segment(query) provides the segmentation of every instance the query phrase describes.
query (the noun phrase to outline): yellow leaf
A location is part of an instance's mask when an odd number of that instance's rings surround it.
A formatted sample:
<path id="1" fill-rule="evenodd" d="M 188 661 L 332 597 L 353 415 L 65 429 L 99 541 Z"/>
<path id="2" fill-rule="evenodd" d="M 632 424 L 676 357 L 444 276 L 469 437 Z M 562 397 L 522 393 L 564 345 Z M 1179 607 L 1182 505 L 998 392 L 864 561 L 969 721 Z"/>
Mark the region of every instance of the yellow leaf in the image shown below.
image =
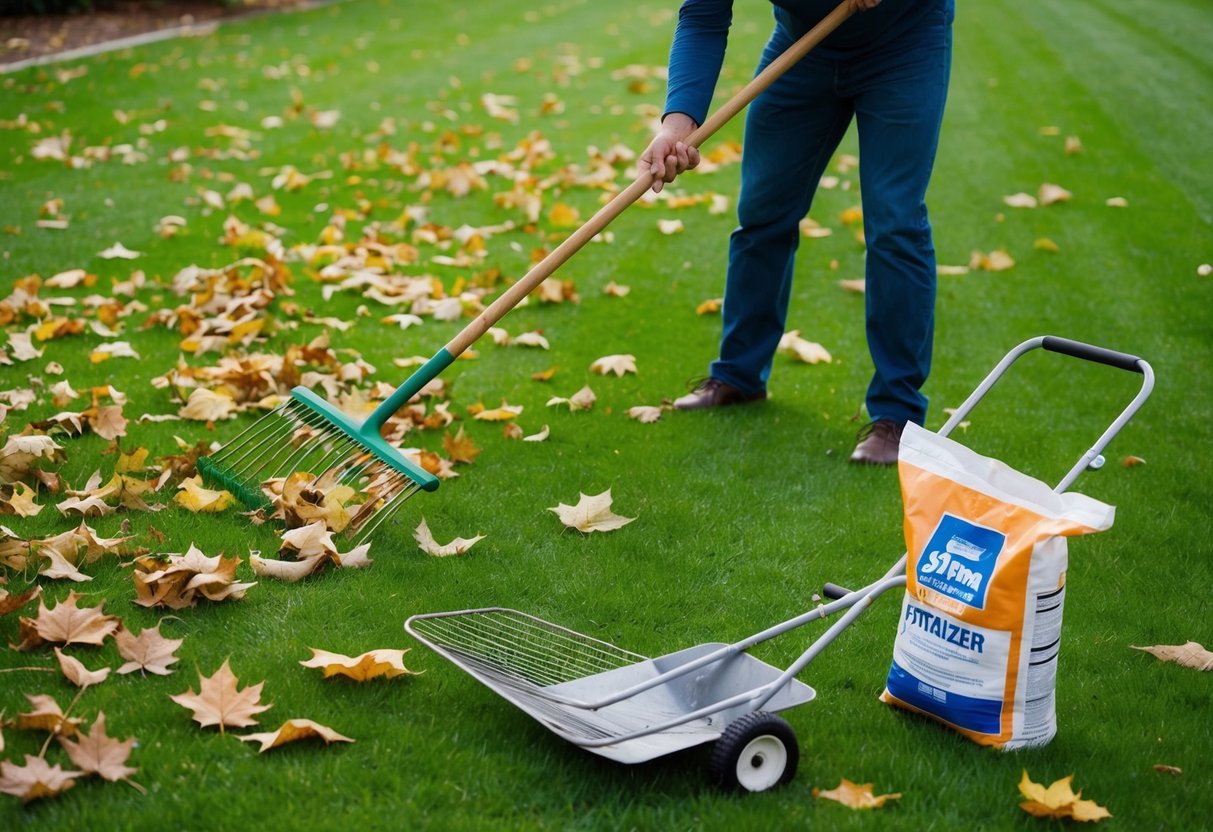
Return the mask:
<path id="1" fill-rule="evenodd" d="M 408 649 L 379 649 L 366 652 L 356 657 L 352 657 L 311 647 L 312 657 L 299 663 L 302 667 L 323 669 L 324 679 L 339 675 L 361 682 L 381 677 L 390 679 L 405 675 L 420 675 L 404 667 L 403 658 Z"/>
<path id="2" fill-rule="evenodd" d="M 1060 250 L 1058 244 L 1049 238 L 1040 238 L 1034 241 L 1034 249 L 1039 251 L 1056 252 Z"/>
<path id="3" fill-rule="evenodd" d="M 504 402 L 501 406 L 492 410 L 484 409 L 475 412 L 473 418 L 477 420 L 488 421 L 504 421 L 516 418 L 523 411 L 523 406 L 511 406 Z"/>
<path id="4" fill-rule="evenodd" d="M 1038 817 L 1067 818 L 1082 821 L 1097 821 L 1111 815 L 1106 809 L 1093 801 L 1080 799 L 1080 793 L 1076 794 L 1071 787 L 1072 775 L 1058 780 L 1046 787 L 1031 780 L 1025 769 L 1018 787 L 1020 792 L 1027 800 L 1019 805 L 1028 814 Z"/>
<path id="5" fill-rule="evenodd" d="M 702 316 L 702 315 L 718 313 L 722 308 L 723 298 L 714 298 L 706 300 L 699 304 L 696 309 L 696 314 Z"/>
<path id="6" fill-rule="evenodd" d="M 561 228 L 575 227 L 580 223 L 580 216 L 577 209 L 562 202 L 557 202 L 548 213 L 548 220 L 554 227 Z"/>
<path id="7" fill-rule="evenodd" d="M 1051 183 L 1042 183 L 1038 190 L 1038 196 L 1040 205 L 1045 206 L 1060 202 L 1069 201 L 1072 197 L 1072 193 L 1061 186 Z"/>
<path id="8" fill-rule="evenodd" d="M 259 753 L 291 742 L 314 737 L 322 739 L 326 745 L 335 742 L 355 742 L 351 739 L 326 726 L 307 719 L 289 719 L 274 732 L 250 733 L 239 737 L 242 741 L 260 742 Z"/>
<path id="9" fill-rule="evenodd" d="M 476 447 L 470 437 L 466 435 L 464 430 L 461 426 L 456 435 L 452 437 L 448 433 L 443 435 L 443 448 L 453 463 L 472 463 L 482 450 Z"/>
<path id="10" fill-rule="evenodd" d="M 120 452 L 119 458 L 116 464 L 115 472 L 121 474 L 126 473 L 141 472 L 146 469 L 146 461 L 150 451 L 146 448 L 138 448 L 128 454 L 125 452 Z"/>
<path id="11" fill-rule="evenodd" d="M 184 479 L 179 486 L 180 491 L 175 496 L 174 501 L 182 507 L 192 512 L 216 513 L 224 511 L 236 503 L 234 496 L 225 490 L 217 491 L 205 488 L 202 484 L 200 476 Z"/>
<path id="12" fill-rule="evenodd" d="M 873 809 L 883 807 L 888 801 L 900 799 L 901 793 L 884 794 L 877 796 L 873 794 L 873 783 L 857 784 L 842 777 L 838 786 L 830 790 L 812 789 L 812 795 L 816 798 L 832 800 L 853 809 Z"/>

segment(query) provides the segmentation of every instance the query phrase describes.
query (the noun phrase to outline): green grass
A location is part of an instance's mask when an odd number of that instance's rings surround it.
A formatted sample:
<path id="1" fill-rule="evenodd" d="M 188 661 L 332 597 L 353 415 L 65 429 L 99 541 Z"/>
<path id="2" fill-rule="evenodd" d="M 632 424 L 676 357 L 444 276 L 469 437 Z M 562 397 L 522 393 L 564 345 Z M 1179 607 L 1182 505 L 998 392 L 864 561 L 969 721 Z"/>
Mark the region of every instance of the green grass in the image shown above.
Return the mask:
<path id="1" fill-rule="evenodd" d="M 164 633 L 186 639 L 170 678 L 116 677 L 84 693 L 74 711 L 87 719 L 104 709 L 112 735 L 139 738 L 131 761 L 148 793 L 88 780 L 53 801 L 0 803 L 4 829 L 101 828 L 634 828 L 1041 829 L 1015 806 L 1021 768 L 1043 782 L 1066 776 L 1115 815 L 1104 826 L 1128 830 L 1205 828 L 1210 814 L 1208 677 L 1129 650 L 1128 644 L 1212 642 L 1208 447 L 1213 439 L 1213 280 L 1195 272 L 1213 257 L 1213 183 L 1204 160 L 1213 123 L 1213 14 L 1197 0 L 1050 3 L 993 0 L 960 8 L 950 105 L 930 199 L 941 263 L 967 263 L 972 250 L 1007 249 L 1018 262 L 1012 271 L 941 278 L 929 427 L 935 428 L 1010 347 L 1035 334 L 1065 335 L 1148 357 L 1159 375 L 1155 396 L 1109 451 L 1109 465 L 1076 487 L 1119 508 L 1111 531 L 1072 543 L 1056 739 L 1047 748 L 1003 755 L 877 703 L 891 652 L 898 602 L 888 596 L 803 674 L 820 698 L 787 714 L 802 741 L 801 771 L 789 788 L 743 799 L 718 794 L 704 783 L 704 747 L 634 767 L 615 765 L 565 743 L 402 633 L 410 614 L 494 604 L 518 608 L 650 656 L 744 636 L 806 609 L 825 580 L 856 584 L 879 576 L 903 549 L 896 473 L 845 466 L 870 366 L 862 333 L 862 300 L 834 283 L 862 275 L 862 249 L 837 220 L 858 191 L 822 190 L 811 214 L 836 234 L 803 243 L 789 327 L 828 347 L 835 362 L 811 367 L 777 358 L 769 404 L 635 423 L 625 409 L 676 395 L 713 358 L 720 320 L 693 314 L 700 301 L 719 295 L 730 218 L 696 208 L 636 207 L 613 224 L 614 243 L 587 247 L 558 274 L 577 283 L 582 303 L 519 308 L 502 322 L 511 333 L 542 328 L 551 352 L 479 346 L 480 358 L 449 369 L 454 413 L 475 402 L 524 404 L 523 429 L 552 428 L 548 443 L 507 442 L 495 424 L 460 421 L 484 453 L 436 493 L 417 496 L 372 547 L 373 569 L 330 573 L 294 586 L 261 581 L 244 601 L 185 610 L 163 621 Z M 374 202 L 369 221 L 389 222 L 421 198 L 412 177 L 378 163 L 347 172 L 340 156 L 378 146 L 381 122 L 395 120 L 386 142 L 429 167 L 496 155 L 483 134 L 442 150 L 442 131 L 480 125 L 507 149 L 540 130 L 557 154 L 546 170 L 585 163 L 587 145 L 644 147 L 651 127 L 635 108 L 662 103 L 661 80 L 636 93 L 613 70 L 663 64 L 673 24 L 672 4 L 599 4 L 562 0 L 526 12 L 499 4 L 363 1 L 228 25 L 216 32 L 0 78 L 0 273 L 5 281 L 83 267 L 99 276 L 96 293 L 140 268 L 158 285 L 138 295 L 151 308 L 182 304 L 167 286 L 181 268 L 225 266 L 241 254 L 217 243 L 226 212 L 206 213 L 197 192 L 248 182 L 261 197 L 282 165 L 335 173 L 295 193 L 276 192 L 285 246 L 314 243 L 334 210 Z M 1136 391 L 1137 377 L 1036 352 L 1024 358 L 974 414 L 964 442 L 1047 480 L 1057 480 Z M 178 361 L 180 335 L 131 316 L 124 335 L 143 356 L 91 365 L 92 333 L 49 342 L 42 360 L 0 367 L 0 390 L 53 382 L 44 365 L 57 360 L 76 390 L 111 383 L 130 397 L 125 414 L 176 412 L 170 392 L 150 385 Z M 264 727 L 307 716 L 357 739 L 353 746 L 293 746 L 266 753 L 197 726 L 170 700 L 227 659 L 244 683 L 266 680 Z M 163 551 L 277 549 L 272 528 L 171 510 L 90 520 L 109 536 L 128 518 L 135 544 Z M 380 327 L 378 308 L 332 344 L 359 351 L 387 383 L 403 379 L 392 357 L 434 353 L 459 326 L 432 322 L 401 332 Z M 311 646 L 351 654 L 382 647 L 414 647 L 405 662 L 424 676 L 357 686 L 298 667 Z M 43 580 L 48 600 L 78 588 L 139 630 L 164 614 L 136 606 L 128 568 L 111 559 L 86 568 L 94 581 L 74 587 Z M 30 158 L 35 140 L 68 130 L 79 148 L 139 142 L 147 161 L 74 169 Z M 603 536 L 565 531 L 546 508 L 609 488 L 632 525 Z M 721 98 L 747 79 L 768 27 L 768 9 L 738 5 Z M 176 454 L 175 434 L 191 443 L 231 438 L 245 420 L 208 430 L 200 423 L 133 424 L 123 446 Z M 564 234 L 545 223 L 492 238 L 485 265 L 521 277 L 534 247 L 555 245 Z M 431 199 L 430 220 L 448 226 L 496 224 L 515 215 L 493 204 L 490 193 Z M 853 813 L 810 797 L 844 777 L 905 796 L 879 813 Z M 25 711 L 24 693 L 52 693 L 65 705 L 74 692 L 57 674 L 0 673 L 0 710 Z M 73 486 L 114 466 L 102 440 L 67 439 L 63 475 Z M 437 560 L 418 553 L 410 533 L 423 514 L 438 538 L 487 535 L 466 557 Z M 299 306 L 352 320 L 361 297 L 338 293 L 329 304 L 301 264 L 291 264 Z M 1073 191 L 1071 202 L 1028 211 L 1004 207 L 1001 197 L 1048 181 Z M 261 119 L 291 109 L 295 90 L 307 109 L 342 111 L 336 128 L 316 131 L 304 117 L 262 130 Z M 204 133 L 218 123 L 253 130 L 253 160 L 207 158 L 230 142 Z M 736 195 L 737 167 L 685 177 L 676 190 Z M 21 536 L 44 536 L 75 525 L 50 508 L 34 519 L 3 518 Z M 633 352 L 641 372 L 618 380 L 589 374 L 593 358 Z M 478 103 L 483 92 L 518 97 L 519 123 L 490 120 Z M 786 665 L 818 627 L 760 647 L 761 658 Z M 589 382 L 600 398 L 589 414 L 543 407 Z M 270 350 L 320 334 L 283 312 Z M 8 435 L 56 412 L 47 395 L 3 423 Z M 36 229 L 40 204 L 62 197 L 69 230 Z M 38 752 L 42 736 L 5 730 L 5 759 Z M 54 666 L 53 654 L 0 651 L 0 667 Z M 544 195 L 576 205 L 587 217 L 599 194 L 574 187 Z M 111 645 L 71 651 L 91 667 L 118 663 Z M 168 213 L 189 219 L 178 238 L 163 241 L 153 228 Z M 130 262 L 94 256 L 117 240 L 145 255 Z M 187 181 L 170 179 L 175 148 L 189 148 Z M 664 237 L 655 220 L 678 217 L 686 233 Z M 421 264 L 448 283 L 471 270 Z M 16 641 L 17 615 L 0 618 L 0 638 Z M 547 90 L 564 102 L 563 113 L 539 112 Z M 633 287 L 624 299 L 601 294 L 611 279 Z M 246 202 L 231 211 L 248 223 L 265 220 Z M 1065 155 L 1064 136 L 1080 136 L 1085 152 Z M 1182 767 L 1178 779 L 1154 773 L 1156 762 Z M 1032 248 L 1041 236 L 1059 244 L 1056 254 Z M 1130 453 L 1148 462 L 1130 469 L 1116 463 Z M 559 364 L 549 385 L 529 376 Z M 12 125 L 21 112 L 41 133 Z"/>

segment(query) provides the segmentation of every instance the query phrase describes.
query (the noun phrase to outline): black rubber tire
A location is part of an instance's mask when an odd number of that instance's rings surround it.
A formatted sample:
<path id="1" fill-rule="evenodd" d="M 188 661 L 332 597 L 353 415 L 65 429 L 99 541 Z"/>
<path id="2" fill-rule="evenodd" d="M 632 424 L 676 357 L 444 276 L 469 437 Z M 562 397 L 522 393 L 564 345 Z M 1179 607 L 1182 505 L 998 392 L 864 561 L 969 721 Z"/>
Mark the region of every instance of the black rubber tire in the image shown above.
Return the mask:
<path id="1" fill-rule="evenodd" d="M 730 723 L 714 745 L 709 764 L 712 780 L 720 788 L 731 791 L 762 791 L 786 784 L 794 778 L 799 760 L 799 746 L 794 730 L 783 718 L 773 713 L 757 711 L 742 716 Z M 782 770 L 770 768 L 782 765 Z"/>

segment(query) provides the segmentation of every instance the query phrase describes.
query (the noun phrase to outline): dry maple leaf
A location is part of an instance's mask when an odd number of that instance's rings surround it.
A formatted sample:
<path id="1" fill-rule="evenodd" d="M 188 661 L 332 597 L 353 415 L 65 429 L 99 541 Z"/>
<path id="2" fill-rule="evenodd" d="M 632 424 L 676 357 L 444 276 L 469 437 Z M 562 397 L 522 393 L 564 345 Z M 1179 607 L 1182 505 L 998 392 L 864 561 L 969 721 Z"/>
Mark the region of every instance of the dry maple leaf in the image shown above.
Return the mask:
<path id="1" fill-rule="evenodd" d="M 366 652 L 356 657 L 352 657 L 315 648 L 309 648 L 312 652 L 311 659 L 300 661 L 302 667 L 323 669 L 324 678 L 340 675 L 361 682 L 381 677 L 394 678 L 404 675 L 420 675 L 404 667 L 403 658 L 408 649 L 379 649 Z"/>
<path id="2" fill-rule="evenodd" d="M 469 539 L 457 538 L 446 544 L 438 544 L 434 538 L 424 518 L 423 517 L 414 532 L 414 538 L 422 551 L 429 555 L 437 557 L 444 557 L 463 554 L 473 545 L 484 538 L 484 534 Z"/>
<path id="3" fill-rule="evenodd" d="M 1080 821 L 1097 821 L 1112 815 L 1107 809 L 1090 800 L 1081 800 L 1081 793 L 1074 793 L 1071 786 L 1073 775 L 1057 780 L 1047 787 L 1030 780 L 1025 768 L 1018 787 L 1021 793 L 1027 800 L 1019 805 L 1028 814 L 1038 817 L 1069 818 Z"/>
<path id="4" fill-rule="evenodd" d="M 51 766 L 42 758 L 26 754 L 24 766 L 18 766 L 8 761 L 0 761 L 0 792 L 19 797 L 26 803 L 38 799 L 57 795 L 74 786 L 76 777 L 80 776 L 82 772 L 62 769 L 58 764 Z"/>
<path id="5" fill-rule="evenodd" d="M 289 583 L 297 582 L 321 570 L 327 561 L 327 555 L 319 554 L 300 560 L 268 559 L 260 557 L 256 552 L 250 555 L 250 565 L 254 573 L 259 577 L 266 577 Z"/>
<path id="6" fill-rule="evenodd" d="M 1213 653 L 1205 648 L 1199 642 L 1189 641 L 1182 645 L 1159 645 L 1140 647 L 1129 645 L 1133 649 L 1150 653 L 1160 660 L 1177 663 L 1181 666 L 1192 668 L 1203 671 L 1213 671 Z"/>
<path id="7" fill-rule="evenodd" d="M 159 623 L 156 627 L 146 628 L 137 636 L 124 628 L 120 628 L 113 636 L 120 656 L 127 661 L 116 670 L 120 674 L 125 674 L 140 670 L 159 675 L 168 675 L 173 672 L 168 666 L 178 661 L 175 651 L 183 644 L 183 639 L 168 639 L 161 635 Z"/>
<path id="8" fill-rule="evenodd" d="M 73 684 L 80 688 L 85 688 L 92 685 L 98 684 L 106 679 L 111 671 L 110 667 L 104 667 L 96 671 L 90 671 L 78 660 L 62 652 L 57 646 L 54 650 L 59 662 L 60 667 L 65 677 Z"/>
<path id="9" fill-rule="evenodd" d="M 555 512 L 566 527 L 573 528 L 586 533 L 597 531 L 605 532 L 620 528 L 636 519 L 623 517 L 615 514 L 611 511 L 612 502 L 611 489 L 591 497 L 580 492 L 577 505 L 570 506 L 562 503 L 548 510 Z"/>
<path id="10" fill-rule="evenodd" d="M 84 721 L 80 718 L 67 716 L 52 696 L 44 694 L 35 695 L 25 694 L 33 708 L 30 712 L 18 713 L 14 726 L 22 730 L 40 730 L 58 736 L 73 736 L 77 734 L 79 725 Z"/>
<path id="11" fill-rule="evenodd" d="M 225 511 L 236 503 L 235 497 L 226 490 L 212 490 L 204 487 L 200 476 L 194 476 L 184 480 L 178 485 L 179 491 L 173 499 L 178 505 L 192 512 L 215 513 Z"/>
<path id="12" fill-rule="evenodd" d="M 523 405 L 515 406 L 509 405 L 503 401 L 500 407 L 493 409 L 483 409 L 475 412 L 473 418 L 477 420 L 486 421 L 502 421 L 514 419 L 523 412 Z"/>
<path id="13" fill-rule="evenodd" d="M 626 354 L 617 354 L 602 357 L 595 360 L 590 367 L 590 371 L 604 375 L 613 372 L 618 378 L 628 373 L 637 373 L 636 360 L 634 355 Z"/>
<path id="14" fill-rule="evenodd" d="M 592 409 L 596 400 L 596 396 L 591 388 L 587 384 L 571 396 L 567 398 L 561 397 L 551 397 L 545 405 L 549 407 L 564 404 L 568 406 L 570 412 L 575 412 Z"/>
<path id="15" fill-rule="evenodd" d="M 451 437 L 448 433 L 443 435 L 443 448 L 452 462 L 457 463 L 472 463 L 481 452 L 480 448 L 475 447 L 474 443 L 461 426 L 455 436 Z"/>
<path id="16" fill-rule="evenodd" d="M 901 799 L 901 793 L 873 795 L 873 783 L 857 784 L 845 778 L 840 778 L 840 784 L 836 788 L 829 790 L 812 789 L 812 795 L 816 798 L 822 798 L 838 802 L 853 809 L 870 809 L 881 808 L 890 800 Z"/>
<path id="17" fill-rule="evenodd" d="M 239 736 L 242 741 L 261 743 L 260 753 L 285 744 L 308 738 L 320 738 L 327 744 L 335 742 L 355 742 L 352 738 L 347 737 L 328 727 L 307 719 L 289 719 L 274 732 L 253 733 Z"/>
<path id="18" fill-rule="evenodd" d="M 60 742 L 74 765 L 78 767 L 83 774 L 96 774 L 111 782 L 127 779 L 138 770 L 125 765 L 135 743 L 134 737 L 120 741 L 107 735 L 104 711 L 99 711 L 94 723 L 87 734 L 81 734 L 78 740 L 60 738 Z"/>
<path id="19" fill-rule="evenodd" d="M 16 594 L 11 594 L 2 588 L 0 588 L 0 615 L 6 615 L 19 609 L 40 595 L 42 590 L 41 586 L 35 585 L 24 592 Z"/>
<path id="20" fill-rule="evenodd" d="M 39 599 L 39 610 L 33 624 L 39 637 L 48 642 L 67 644 L 86 644 L 99 645 L 119 627 L 119 618 L 103 614 L 103 602 L 94 607 L 81 608 L 77 605 L 82 596 L 72 591 L 66 599 L 50 610 Z"/>
<path id="21" fill-rule="evenodd" d="M 657 421 L 661 418 L 663 412 L 663 408 L 656 406 L 635 406 L 628 409 L 627 414 L 629 417 L 645 424 L 653 423 Z"/>
<path id="22" fill-rule="evenodd" d="M 254 715 L 268 710 L 272 705 L 260 705 L 260 695 L 264 682 L 242 688 L 238 688 L 238 680 L 230 669 L 229 661 L 225 660 L 222 666 L 210 677 L 199 676 L 199 690 L 196 694 L 192 687 L 185 693 L 169 696 L 172 700 L 193 712 L 193 719 L 202 726 L 219 725 L 221 734 L 224 727 L 245 727 L 258 724 Z"/>

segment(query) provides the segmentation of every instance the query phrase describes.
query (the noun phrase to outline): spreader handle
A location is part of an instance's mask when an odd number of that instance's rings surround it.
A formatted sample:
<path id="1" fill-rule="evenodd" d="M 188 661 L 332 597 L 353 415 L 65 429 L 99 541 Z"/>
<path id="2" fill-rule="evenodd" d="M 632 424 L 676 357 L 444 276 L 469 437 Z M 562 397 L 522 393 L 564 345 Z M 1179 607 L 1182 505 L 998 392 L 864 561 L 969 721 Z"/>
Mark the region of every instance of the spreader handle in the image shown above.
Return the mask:
<path id="1" fill-rule="evenodd" d="M 1044 336 L 1040 346 L 1046 350 L 1093 362 L 1110 366 L 1132 372 L 1143 373 L 1142 361 L 1139 357 L 1082 342 L 1054 336 Z"/>

